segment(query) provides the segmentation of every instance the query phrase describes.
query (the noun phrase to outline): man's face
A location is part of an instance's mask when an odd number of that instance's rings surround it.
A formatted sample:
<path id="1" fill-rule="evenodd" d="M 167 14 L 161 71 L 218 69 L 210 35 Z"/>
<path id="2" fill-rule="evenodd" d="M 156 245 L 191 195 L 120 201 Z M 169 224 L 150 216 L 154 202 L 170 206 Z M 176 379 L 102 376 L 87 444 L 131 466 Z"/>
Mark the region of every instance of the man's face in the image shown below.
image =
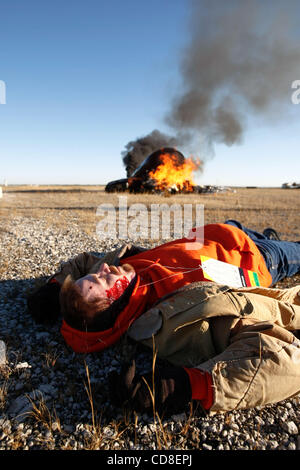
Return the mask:
<path id="1" fill-rule="evenodd" d="M 80 290 L 81 294 L 85 299 L 86 301 L 91 302 L 98 299 L 107 298 L 111 303 L 122 295 L 124 291 L 131 281 L 135 276 L 135 272 L 131 265 L 125 264 L 122 266 L 109 266 L 105 263 L 102 263 L 96 273 L 89 274 L 77 280 L 75 284 Z"/>

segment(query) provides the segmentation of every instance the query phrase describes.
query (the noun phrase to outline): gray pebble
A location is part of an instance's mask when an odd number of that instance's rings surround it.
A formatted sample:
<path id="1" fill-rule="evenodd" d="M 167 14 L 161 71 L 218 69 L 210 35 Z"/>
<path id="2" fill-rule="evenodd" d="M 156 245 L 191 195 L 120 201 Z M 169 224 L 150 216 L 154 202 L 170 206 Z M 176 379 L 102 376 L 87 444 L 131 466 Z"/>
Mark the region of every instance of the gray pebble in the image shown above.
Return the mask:
<path id="1" fill-rule="evenodd" d="M 212 446 L 204 443 L 202 446 L 203 448 L 203 450 L 212 450 Z"/>
<path id="2" fill-rule="evenodd" d="M 293 421 L 289 421 L 287 422 L 283 421 L 282 423 L 281 421 L 281 427 L 289 434 L 298 434 L 298 428 L 294 422 Z"/>

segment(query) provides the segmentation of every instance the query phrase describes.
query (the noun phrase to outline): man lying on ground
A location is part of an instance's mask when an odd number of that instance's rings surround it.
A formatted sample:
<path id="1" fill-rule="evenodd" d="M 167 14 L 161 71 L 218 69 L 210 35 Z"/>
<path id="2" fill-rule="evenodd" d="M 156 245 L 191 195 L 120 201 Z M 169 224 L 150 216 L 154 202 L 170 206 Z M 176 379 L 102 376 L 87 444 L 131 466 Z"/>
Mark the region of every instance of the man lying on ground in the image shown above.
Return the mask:
<path id="1" fill-rule="evenodd" d="M 291 276 L 300 271 L 300 242 L 280 241 L 274 229 L 266 229 L 263 234 L 253 231 L 230 219 L 223 224 L 205 225 L 203 245 L 196 244 L 191 250 L 191 240 L 185 238 L 169 242 L 148 250 L 128 244 L 100 258 L 85 252 L 63 265 L 28 301 L 29 310 L 37 322 L 55 321 L 61 312 L 63 318 L 61 332 L 66 342 L 75 352 L 84 353 L 100 351 L 114 344 L 123 334 L 156 350 L 158 357 L 164 359 L 168 365 L 155 369 L 155 405 L 159 412 L 181 412 L 191 400 L 197 400 L 206 411 L 225 411 L 255 407 L 284 400 L 300 392 L 300 343 L 293 332 L 300 329 L 300 286 L 287 289 L 270 288 L 286 276 Z M 145 412 L 153 410 L 147 381 L 152 390 L 152 370 L 143 377 L 136 375 L 134 362 L 124 365 L 119 375 L 115 371 L 109 378 L 111 399 L 114 404 Z M 214 268 L 208 274 L 205 263 L 208 259 L 218 260 L 217 271 L 221 270 L 227 282 L 214 282 Z M 228 268 L 234 266 L 235 275 L 240 275 L 241 284 L 237 284 Z"/>

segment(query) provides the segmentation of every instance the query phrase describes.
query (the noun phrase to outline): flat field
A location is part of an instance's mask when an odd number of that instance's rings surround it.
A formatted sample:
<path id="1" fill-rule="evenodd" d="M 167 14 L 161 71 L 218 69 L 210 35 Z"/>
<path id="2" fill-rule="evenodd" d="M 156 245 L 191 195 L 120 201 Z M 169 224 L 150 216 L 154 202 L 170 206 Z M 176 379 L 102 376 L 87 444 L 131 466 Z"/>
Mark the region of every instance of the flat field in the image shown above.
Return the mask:
<path id="1" fill-rule="evenodd" d="M 80 225 L 81 230 L 91 234 L 96 232 L 96 226 L 99 219 L 96 214 L 97 208 L 102 204 L 110 203 L 118 208 L 120 196 L 127 196 L 128 207 L 133 204 L 142 203 L 150 210 L 152 204 L 181 204 L 204 205 L 204 223 L 221 223 L 230 218 L 236 220 L 253 229 L 260 231 L 269 226 L 275 228 L 284 240 L 300 240 L 300 190 L 294 189 L 268 188 L 233 188 L 226 192 L 201 194 L 179 194 L 173 195 L 116 193 L 109 194 L 104 191 L 104 186 L 9 186 L 4 189 L 4 196 L 0 201 L 0 212 L 2 224 L 16 216 L 39 218 L 50 224 L 66 227 L 70 224 L 76 224 Z"/>

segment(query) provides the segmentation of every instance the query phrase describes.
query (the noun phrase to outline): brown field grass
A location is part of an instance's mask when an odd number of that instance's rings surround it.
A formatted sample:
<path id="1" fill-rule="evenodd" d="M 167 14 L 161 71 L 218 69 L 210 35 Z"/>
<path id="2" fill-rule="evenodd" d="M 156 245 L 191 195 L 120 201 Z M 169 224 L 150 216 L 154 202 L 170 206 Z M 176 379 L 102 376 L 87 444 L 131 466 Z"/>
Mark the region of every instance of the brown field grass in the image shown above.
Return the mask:
<path id="1" fill-rule="evenodd" d="M 91 235 L 96 233 L 96 226 L 100 219 L 96 215 L 97 206 L 104 203 L 112 203 L 117 209 L 119 204 L 119 196 L 128 196 L 127 204 L 143 203 L 150 209 L 151 204 L 194 204 L 204 204 L 204 223 L 220 223 L 229 218 L 236 219 L 247 226 L 260 231 L 267 227 L 271 226 L 277 230 L 283 239 L 300 240 L 300 190 L 273 188 L 236 188 L 228 192 L 211 194 L 179 194 L 166 197 L 164 195 L 154 194 L 105 193 L 104 186 L 10 186 L 3 188 L 3 197 L 0 201 L 0 214 L 3 228 L 5 226 L 5 222 L 16 216 L 43 218 L 47 224 L 67 228 L 69 224 L 77 224 L 84 231 Z"/>

